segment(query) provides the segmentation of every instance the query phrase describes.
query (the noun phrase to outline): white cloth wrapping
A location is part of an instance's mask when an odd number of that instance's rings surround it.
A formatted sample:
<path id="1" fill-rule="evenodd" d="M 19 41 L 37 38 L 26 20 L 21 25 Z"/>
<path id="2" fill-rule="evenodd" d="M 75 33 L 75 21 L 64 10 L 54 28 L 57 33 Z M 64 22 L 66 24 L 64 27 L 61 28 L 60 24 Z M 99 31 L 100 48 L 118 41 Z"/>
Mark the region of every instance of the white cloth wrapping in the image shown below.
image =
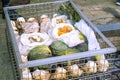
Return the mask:
<path id="1" fill-rule="evenodd" d="M 36 22 L 28 23 L 30 22 L 24 22 L 26 23 L 21 23 L 22 25 L 22 27 L 24 31 L 24 33 L 31 33 L 38 32 L 40 27 L 38 23 Z"/>
<path id="2" fill-rule="evenodd" d="M 75 24 L 75 28 L 76 26 L 86 37 L 88 41 L 88 49 L 89 51 L 94 50 L 99 50 L 100 48 L 99 42 L 97 40 L 94 32 L 86 23 L 82 18 L 80 21 Z M 101 56 L 101 59 L 105 59 L 105 56 L 103 55 L 98 55 L 96 56 Z"/>
<path id="3" fill-rule="evenodd" d="M 37 46 L 44 45 L 45 45 L 49 46 L 52 42 L 52 41 L 49 36 L 45 33 L 33 33 L 29 34 L 22 34 L 17 41 L 18 43 L 20 54 L 23 55 L 27 56 L 27 55 L 31 49 L 32 49 Z M 41 42 L 36 42 L 30 43 L 29 37 L 34 36 L 35 35 L 39 36 L 44 40 Z"/>
<path id="4" fill-rule="evenodd" d="M 80 20 L 80 21 L 75 24 L 75 28 L 76 26 L 86 37 L 88 41 L 88 50 L 96 50 L 100 49 L 100 46 L 97 40 L 93 30 L 89 27 L 83 19 Z"/>
<path id="5" fill-rule="evenodd" d="M 70 21 L 68 20 L 66 15 L 59 15 L 61 16 L 57 16 L 53 18 L 52 19 L 52 26 L 55 27 L 59 24 L 64 23 L 69 23 L 70 25 Z M 63 23 L 62 21 L 57 23 L 58 22 L 56 21 L 60 19 L 64 19 Z"/>
<path id="6" fill-rule="evenodd" d="M 86 37 L 88 41 L 88 49 L 89 51 L 94 50 L 99 50 L 100 48 L 99 42 L 97 40 L 94 32 L 86 23 L 82 18 L 80 21 L 75 24 L 75 28 L 76 26 Z M 100 56 L 101 56 L 101 59 L 105 59 L 105 56 L 103 55 L 98 55 L 95 57 Z"/>
<path id="7" fill-rule="evenodd" d="M 55 40 L 59 40 L 63 42 L 69 46 L 69 47 L 73 47 L 84 42 L 84 40 L 80 40 L 79 35 L 80 32 L 78 30 L 74 30 L 76 29 L 70 24 L 64 23 L 60 23 L 62 24 L 58 24 L 53 30 L 53 37 Z M 66 33 L 59 36 L 58 33 L 58 27 L 64 27 L 65 26 L 71 26 L 72 30 L 71 32 Z"/>
<path id="8" fill-rule="evenodd" d="M 20 38 L 20 36 L 17 40 L 17 44 L 19 49 L 20 54 L 26 56 L 28 55 L 26 54 L 28 54 L 30 50 L 29 46 L 26 46 L 21 43 Z"/>
<path id="9" fill-rule="evenodd" d="M 49 39 L 49 36 L 45 33 L 32 33 L 30 34 L 22 34 L 20 40 L 22 44 L 28 46 L 32 47 L 42 45 L 47 43 Z M 41 42 L 35 42 L 31 43 L 29 39 L 29 38 L 33 36 L 38 36 L 44 40 Z"/>
<path id="10" fill-rule="evenodd" d="M 80 40 L 79 37 L 79 31 L 75 30 L 74 30 L 69 33 L 69 34 L 61 36 L 61 37 L 58 39 L 62 41 L 70 47 L 73 47 L 84 42 L 84 40 Z"/>

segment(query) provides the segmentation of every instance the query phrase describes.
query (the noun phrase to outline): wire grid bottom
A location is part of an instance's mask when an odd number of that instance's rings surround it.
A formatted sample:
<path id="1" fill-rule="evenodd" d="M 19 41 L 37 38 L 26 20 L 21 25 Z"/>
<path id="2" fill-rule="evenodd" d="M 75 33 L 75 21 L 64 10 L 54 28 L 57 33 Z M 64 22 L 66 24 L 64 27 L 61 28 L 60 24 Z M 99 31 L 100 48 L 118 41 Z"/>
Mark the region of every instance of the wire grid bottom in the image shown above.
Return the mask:
<path id="1" fill-rule="evenodd" d="M 112 53 L 114 54 L 106 54 L 105 56 L 109 63 L 109 67 L 107 71 L 103 72 L 98 72 L 98 71 L 95 73 L 91 73 L 89 74 L 83 70 L 84 66 L 87 62 L 87 61 L 91 61 L 94 57 L 88 57 L 74 60 L 61 62 L 47 65 L 39 66 L 39 68 L 35 67 L 29 68 L 31 72 L 32 75 L 33 73 L 36 69 L 49 71 L 51 76 L 51 78 L 50 76 L 49 80 L 57 80 L 52 77 L 54 75 L 55 75 L 56 68 L 60 67 L 65 69 L 67 70 L 66 77 L 62 79 L 62 78 L 59 80 L 115 80 L 113 79 L 118 78 L 117 75 L 113 75 L 112 73 L 120 69 L 117 69 L 120 67 L 119 64 L 119 59 L 118 61 L 116 60 L 118 55 L 120 55 L 120 54 L 116 53 Z M 72 65 L 76 65 L 75 64 L 79 66 L 80 69 L 84 71 L 83 72 L 81 76 L 77 76 L 77 77 L 72 76 L 72 74 L 68 72 L 68 66 L 69 68 L 68 64 Z M 96 60 L 95 62 L 97 62 Z M 61 75 L 63 75 L 62 73 Z M 39 77 L 41 77 L 40 75 Z M 34 80 L 34 78 L 32 79 Z"/>

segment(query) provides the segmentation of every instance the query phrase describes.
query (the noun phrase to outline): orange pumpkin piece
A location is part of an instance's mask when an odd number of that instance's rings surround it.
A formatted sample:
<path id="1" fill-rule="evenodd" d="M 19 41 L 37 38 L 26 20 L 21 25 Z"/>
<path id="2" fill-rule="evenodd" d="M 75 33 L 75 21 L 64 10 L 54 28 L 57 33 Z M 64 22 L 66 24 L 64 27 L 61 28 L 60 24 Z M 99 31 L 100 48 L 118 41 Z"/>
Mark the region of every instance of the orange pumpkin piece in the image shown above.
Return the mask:
<path id="1" fill-rule="evenodd" d="M 58 28 L 58 36 L 59 36 L 64 33 L 62 33 L 62 28 Z"/>
<path id="2" fill-rule="evenodd" d="M 62 32 L 66 33 L 67 31 L 67 27 L 65 25 L 62 29 Z"/>
<path id="3" fill-rule="evenodd" d="M 72 31 L 72 28 L 69 26 L 65 26 L 61 28 L 58 28 L 58 36 L 59 36 L 68 32 Z"/>
<path id="4" fill-rule="evenodd" d="M 67 32 L 73 31 L 72 30 L 72 28 L 68 26 L 67 28 Z"/>
<path id="5" fill-rule="evenodd" d="M 58 32 L 58 36 L 62 36 L 61 35 L 66 33 L 62 32 Z"/>

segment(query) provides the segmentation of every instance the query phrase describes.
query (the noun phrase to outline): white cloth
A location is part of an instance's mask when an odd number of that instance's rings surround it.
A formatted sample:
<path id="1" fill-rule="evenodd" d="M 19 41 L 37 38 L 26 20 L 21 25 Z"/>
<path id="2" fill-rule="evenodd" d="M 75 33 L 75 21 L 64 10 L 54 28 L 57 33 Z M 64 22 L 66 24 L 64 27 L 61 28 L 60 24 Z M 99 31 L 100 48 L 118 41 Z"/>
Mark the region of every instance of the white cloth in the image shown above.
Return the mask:
<path id="1" fill-rule="evenodd" d="M 72 31 L 68 34 L 60 37 L 60 38 L 58 39 L 62 41 L 70 47 L 73 47 L 84 42 L 84 40 L 80 40 L 79 37 L 79 31 L 75 30 Z"/>
<path id="2" fill-rule="evenodd" d="M 24 22 L 26 23 L 21 23 L 22 25 L 22 27 L 24 31 L 24 33 L 31 33 L 38 32 L 40 27 L 38 23 L 36 22 L 31 22 L 33 23 Z"/>
<path id="3" fill-rule="evenodd" d="M 82 18 L 80 21 L 75 24 L 75 28 L 76 26 L 86 37 L 88 41 L 88 49 L 89 51 L 94 50 L 99 50 L 100 48 L 99 42 L 97 40 L 94 32 L 86 23 Z M 105 59 L 105 56 L 103 55 L 98 55 L 96 56 L 101 56 L 101 59 Z"/>
<path id="4" fill-rule="evenodd" d="M 53 30 L 53 36 L 55 40 L 60 40 L 66 44 L 70 47 L 73 47 L 79 44 L 84 42 L 84 40 L 80 40 L 79 35 L 80 32 L 78 30 L 74 30 L 76 29 L 70 24 L 64 23 L 60 23 L 62 24 L 58 24 Z M 64 27 L 65 26 L 71 26 L 72 30 L 71 32 L 66 33 L 59 36 L 58 33 L 58 27 Z"/>
<path id="5" fill-rule="evenodd" d="M 27 56 L 27 55 L 31 49 L 32 49 L 37 46 L 44 45 L 45 45 L 49 46 L 52 42 L 52 41 L 49 36 L 45 33 L 33 33 L 29 34 L 22 34 L 17 41 L 18 43 L 20 54 L 23 55 Z M 41 42 L 35 42 L 31 43 L 29 39 L 29 37 L 34 36 L 35 35 L 40 37 L 44 40 Z"/>
<path id="6" fill-rule="evenodd" d="M 46 44 L 49 40 L 50 39 L 48 35 L 45 33 L 32 33 L 30 34 L 22 34 L 20 40 L 23 45 L 32 47 L 41 45 Z M 33 36 L 38 36 L 44 40 L 41 42 L 35 42 L 31 43 L 29 39 L 29 38 Z"/>
<path id="7" fill-rule="evenodd" d="M 66 15 L 59 15 L 61 16 L 57 16 L 53 18 L 52 19 L 52 26 L 55 27 L 59 24 L 64 23 L 69 23 L 70 25 L 70 21 L 68 20 Z M 65 22 L 63 22 L 60 20 L 64 19 Z M 59 22 L 58 23 L 59 20 L 61 21 Z"/>
<path id="8" fill-rule="evenodd" d="M 100 46 L 97 40 L 94 32 L 86 23 L 82 18 L 80 21 L 75 24 L 75 28 L 76 26 L 86 37 L 88 41 L 88 50 L 96 50 L 100 49 Z"/>

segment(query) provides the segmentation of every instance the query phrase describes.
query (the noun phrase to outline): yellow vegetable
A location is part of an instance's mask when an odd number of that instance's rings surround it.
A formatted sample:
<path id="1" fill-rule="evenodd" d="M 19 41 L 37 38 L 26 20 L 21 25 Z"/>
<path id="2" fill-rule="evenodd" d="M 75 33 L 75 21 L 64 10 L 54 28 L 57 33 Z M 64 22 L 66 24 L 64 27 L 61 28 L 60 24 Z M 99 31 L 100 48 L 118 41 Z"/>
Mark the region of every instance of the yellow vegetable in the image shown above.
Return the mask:
<path id="1" fill-rule="evenodd" d="M 85 38 L 83 34 L 81 32 L 79 35 L 79 39 L 81 40 L 85 40 Z"/>
<path id="2" fill-rule="evenodd" d="M 97 61 L 103 59 L 105 59 L 105 56 L 101 54 L 102 55 L 99 55 L 95 56 L 95 60 Z"/>

